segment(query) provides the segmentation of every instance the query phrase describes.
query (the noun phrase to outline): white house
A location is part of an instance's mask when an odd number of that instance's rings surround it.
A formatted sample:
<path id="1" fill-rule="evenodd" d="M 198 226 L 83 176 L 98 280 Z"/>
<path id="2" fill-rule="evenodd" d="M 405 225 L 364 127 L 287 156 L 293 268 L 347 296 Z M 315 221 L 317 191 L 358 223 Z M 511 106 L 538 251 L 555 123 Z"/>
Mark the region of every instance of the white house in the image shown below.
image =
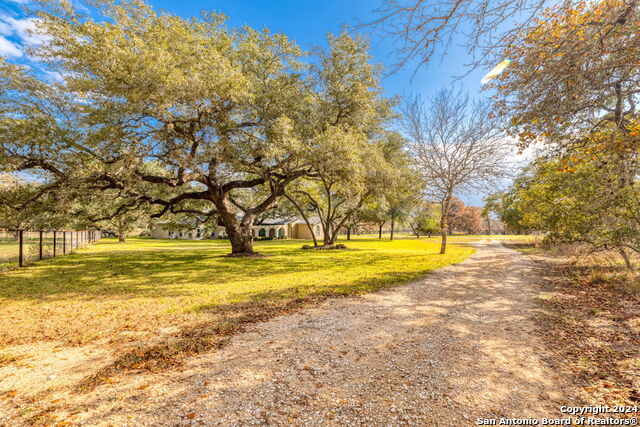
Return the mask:
<path id="1" fill-rule="evenodd" d="M 212 238 L 209 228 L 201 225 L 195 228 L 185 226 L 185 228 L 177 229 L 173 227 L 168 227 L 166 223 L 159 222 L 155 224 L 151 231 L 151 237 L 157 239 L 177 239 L 200 240 Z"/>

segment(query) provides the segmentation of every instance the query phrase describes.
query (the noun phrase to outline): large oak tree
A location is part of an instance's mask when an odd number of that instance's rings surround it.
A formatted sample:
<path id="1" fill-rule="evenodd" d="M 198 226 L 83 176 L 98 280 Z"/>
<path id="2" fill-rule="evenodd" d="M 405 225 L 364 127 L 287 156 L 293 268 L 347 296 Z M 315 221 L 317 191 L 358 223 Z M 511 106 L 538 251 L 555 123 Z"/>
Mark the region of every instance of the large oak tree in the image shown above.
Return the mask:
<path id="1" fill-rule="evenodd" d="M 319 138 L 308 120 L 313 114 L 317 73 L 311 73 L 303 53 L 283 35 L 245 28 L 230 31 L 220 15 L 205 13 L 201 18 L 186 20 L 168 13 L 157 13 L 142 2 L 100 2 L 93 14 L 86 14 L 63 1 L 38 3 L 39 27 L 48 37 L 35 53 L 64 77 L 64 82 L 51 85 L 40 82 L 15 67 L 6 66 L 2 78 L 10 82 L 3 96 L 3 124 L 0 140 L 4 168 L 13 170 L 44 169 L 49 187 L 78 183 L 89 191 L 119 189 L 124 199 L 134 198 L 159 207 L 156 216 L 193 210 L 193 202 L 204 204 L 203 215 L 217 213 L 226 229 L 234 254 L 253 254 L 251 227 L 259 216 L 276 205 L 289 183 L 313 173 L 311 166 L 327 138 Z M 350 99 L 361 94 L 347 89 L 334 98 L 346 103 L 344 115 L 352 105 L 364 110 L 367 99 Z M 370 81 L 361 79 L 361 70 L 347 69 L 344 77 L 367 90 Z M 137 193 L 142 183 L 157 187 L 149 193 Z M 342 51 L 330 55 L 363 55 L 359 50 Z"/>

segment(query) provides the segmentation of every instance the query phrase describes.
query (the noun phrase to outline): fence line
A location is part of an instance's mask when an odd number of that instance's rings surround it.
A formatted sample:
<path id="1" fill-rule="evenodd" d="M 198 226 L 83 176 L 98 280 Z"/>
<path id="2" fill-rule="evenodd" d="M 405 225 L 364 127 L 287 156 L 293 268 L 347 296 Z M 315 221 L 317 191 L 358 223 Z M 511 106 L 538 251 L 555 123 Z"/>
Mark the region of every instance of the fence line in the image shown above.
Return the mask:
<path id="1" fill-rule="evenodd" d="M 98 230 L 69 231 L 61 230 L 50 231 L 40 230 L 12 230 L 0 229 L 0 270 L 16 267 L 23 267 L 35 261 L 52 258 L 72 253 L 77 249 L 86 247 L 90 244 L 102 238 L 102 233 Z"/>

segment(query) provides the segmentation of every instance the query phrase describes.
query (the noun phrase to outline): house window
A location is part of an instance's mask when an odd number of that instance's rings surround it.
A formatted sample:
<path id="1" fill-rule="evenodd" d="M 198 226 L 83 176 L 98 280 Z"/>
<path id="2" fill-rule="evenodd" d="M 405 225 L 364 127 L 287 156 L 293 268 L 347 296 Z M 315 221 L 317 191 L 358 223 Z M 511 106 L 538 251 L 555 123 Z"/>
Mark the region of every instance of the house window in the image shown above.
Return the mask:
<path id="1" fill-rule="evenodd" d="M 263 228 L 262 227 L 259 231 L 259 237 L 265 237 L 266 235 L 266 230 Z"/>
<path id="2" fill-rule="evenodd" d="M 315 233 L 317 236 L 320 235 L 320 226 L 316 226 L 316 233 Z"/>
<path id="3" fill-rule="evenodd" d="M 270 230 L 269 228 L 269 237 L 275 237 L 276 233 L 275 229 L 271 228 Z"/>
<path id="4" fill-rule="evenodd" d="M 283 238 L 284 236 L 284 232 L 282 228 L 281 227 L 278 231 L 278 236 L 279 238 Z"/>
<path id="5" fill-rule="evenodd" d="M 199 238 L 201 237 L 201 231 L 202 230 L 198 229 L 196 231 L 196 237 Z"/>

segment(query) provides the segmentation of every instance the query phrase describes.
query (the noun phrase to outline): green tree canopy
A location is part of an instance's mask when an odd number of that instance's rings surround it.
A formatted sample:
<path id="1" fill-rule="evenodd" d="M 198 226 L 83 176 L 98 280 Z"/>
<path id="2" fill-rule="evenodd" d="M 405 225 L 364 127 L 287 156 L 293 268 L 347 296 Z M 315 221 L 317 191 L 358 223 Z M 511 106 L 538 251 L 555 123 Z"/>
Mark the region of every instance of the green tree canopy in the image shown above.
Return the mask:
<path id="1" fill-rule="evenodd" d="M 368 147 L 371 135 L 362 131 L 388 110 L 381 100 L 376 67 L 370 65 L 365 43 L 346 34 L 330 38 L 330 48 L 320 56 L 317 66 L 286 36 L 244 27 L 234 30 L 227 28 L 221 15 L 210 13 L 188 20 L 165 12 L 157 13 L 141 1 L 98 2 L 96 13 L 89 14 L 63 1 L 49 1 L 36 4 L 41 30 L 47 34 L 46 41 L 34 52 L 65 78 L 61 83 L 44 83 L 30 76 L 29 71 L 1 62 L 0 129 L 1 165 L 4 170 L 45 170 L 43 181 L 49 188 L 77 185 L 88 191 L 120 190 L 123 200 L 134 199 L 159 207 L 154 216 L 194 211 L 193 204 L 200 204 L 202 216 L 217 214 L 226 228 L 235 255 L 253 253 L 251 228 L 256 219 L 275 206 L 289 184 L 302 177 L 317 175 L 318 160 L 333 153 L 337 145 Z M 152 191 L 138 191 L 148 185 L 155 187 Z"/>

